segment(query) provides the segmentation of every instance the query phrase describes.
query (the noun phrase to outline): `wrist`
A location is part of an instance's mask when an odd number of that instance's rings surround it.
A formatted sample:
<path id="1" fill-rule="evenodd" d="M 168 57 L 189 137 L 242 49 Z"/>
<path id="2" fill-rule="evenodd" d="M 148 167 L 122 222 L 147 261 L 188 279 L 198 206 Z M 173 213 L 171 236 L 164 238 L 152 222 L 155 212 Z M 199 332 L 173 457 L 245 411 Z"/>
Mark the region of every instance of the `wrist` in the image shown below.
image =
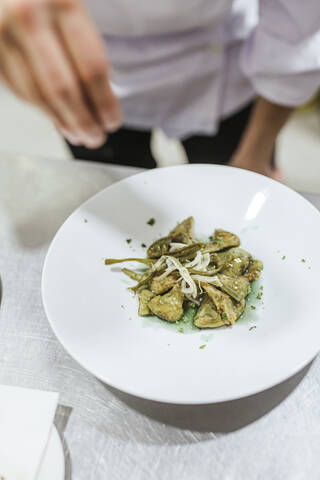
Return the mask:
<path id="1" fill-rule="evenodd" d="M 233 156 L 232 160 L 237 160 L 237 162 L 243 162 L 247 164 L 252 164 L 261 165 L 270 160 L 274 150 L 277 137 L 281 129 L 288 117 L 292 109 L 274 104 L 265 99 L 260 97 L 257 101 L 251 115 L 247 128 L 236 151 Z"/>
<path id="2" fill-rule="evenodd" d="M 240 164 L 244 164 L 249 166 L 254 165 L 263 165 L 269 163 L 274 151 L 275 145 L 275 139 L 270 138 L 268 142 L 265 141 L 266 139 L 260 142 L 243 142 L 234 153 L 232 157 L 231 161 Z"/>

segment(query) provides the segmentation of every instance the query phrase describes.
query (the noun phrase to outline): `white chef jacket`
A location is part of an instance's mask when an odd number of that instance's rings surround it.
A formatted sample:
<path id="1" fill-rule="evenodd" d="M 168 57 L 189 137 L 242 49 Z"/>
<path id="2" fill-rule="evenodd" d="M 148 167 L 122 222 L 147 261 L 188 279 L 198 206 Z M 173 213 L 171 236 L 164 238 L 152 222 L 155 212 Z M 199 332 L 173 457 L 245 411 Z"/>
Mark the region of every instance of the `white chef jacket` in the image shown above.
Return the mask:
<path id="1" fill-rule="evenodd" d="M 148 129 L 159 126 L 171 137 L 184 138 L 194 134 L 212 134 L 216 132 L 220 120 L 238 110 L 258 94 L 278 104 L 294 106 L 304 103 L 314 94 L 320 85 L 320 0 L 213 0 L 86 0 L 87 6 L 104 37 L 112 69 L 112 85 L 121 102 L 125 125 L 137 128 Z"/>

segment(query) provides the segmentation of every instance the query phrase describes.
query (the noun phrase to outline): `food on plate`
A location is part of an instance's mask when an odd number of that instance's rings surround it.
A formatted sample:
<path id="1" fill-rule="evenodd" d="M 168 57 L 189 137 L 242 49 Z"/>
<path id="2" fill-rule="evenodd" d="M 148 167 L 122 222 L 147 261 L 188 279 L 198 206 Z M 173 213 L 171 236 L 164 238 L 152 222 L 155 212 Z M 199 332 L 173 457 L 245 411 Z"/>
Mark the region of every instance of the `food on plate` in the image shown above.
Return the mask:
<path id="1" fill-rule="evenodd" d="M 147 248 L 147 258 L 105 259 L 105 265 L 111 265 L 123 262 L 138 262 L 144 264 L 145 268 L 144 272 L 123 268 L 122 272 L 138 283 L 130 288 L 137 294 L 139 305 L 139 315 L 144 316 L 152 314 L 168 322 L 179 322 L 183 317 L 186 311 L 192 306 L 194 315 L 193 324 L 200 329 L 213 328 L 234 324 L 244 312 L 246 299 L 250 291 L 250 283 L 260 277 L 263 267 L 263 263 L 255 258 L 248 252 L 240 247 L 240 238 L 233 233 L 217 228 L 207 242 L 198 240 L 194 231 L 194 217 L 189 217 L 172 229 L 168 235 L 157 240 Z"/>

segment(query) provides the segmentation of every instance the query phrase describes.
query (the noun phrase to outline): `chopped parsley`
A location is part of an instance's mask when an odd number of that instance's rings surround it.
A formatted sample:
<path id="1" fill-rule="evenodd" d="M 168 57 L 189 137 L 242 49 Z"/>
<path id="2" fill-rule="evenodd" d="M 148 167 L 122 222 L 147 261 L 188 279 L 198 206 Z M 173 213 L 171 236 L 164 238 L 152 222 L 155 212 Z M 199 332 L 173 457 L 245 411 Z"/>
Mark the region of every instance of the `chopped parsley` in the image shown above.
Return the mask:
<path id="1" fill-rule="evenodd" d="M 261 271 L 263 270 L 263 266 L 259 265 L 258 264 L 257 268 L 260 272 Z M 284 256 L 283 260 L 285 258 Z"/>
<path id="2" fill-rule="evenodd" d="M 85 217 L 84 222 L 84 223 L 88 223 L 88 221 Z"/>
<path id="3" fill-rule="evenodd" d="M 156 220 L 154 218 L 150 218 L 146 223 L 151 226 L 153 226 L 155 224 Z"/>
<path id="4" fill-rule="evenodd" d="M 223 320 L 228 320 L 228 315 L 225 313 L 224 312 L 221 316 Z"/>
<path id="5" fill-rule="evenodd" d="M 144 243 L 142 243 L 141 246 L 142 248 L 146 248 L 146 244 Z"/>
<path id="6" fill-rule="evenodd" d="M 249 332 L 250 331 L 257 328 L 256 326 L 252 326 L 249 328 Z"/>
<path id="7" fill-rule="evenodd" d="M 262 297 L 263 293 L 261 292 L 260 291 L 256 297 L 259 301 Z"/>
<path id="8" fill-rule="evenodd" d="M 282 257 L 282 260 L 285 260 L 286 258 L 286 256 L 284 254 Z"/>
<path id="9" fill-rule="evenodd" d="M 214 240 L 215 243 L 220 244 L 221 244 L 222 240 L 220 237 L 216 237 Z"/>
<path id="10" fill-rule="evenodd" d="M 304 259 L 305 258 L 301 259 L 301 262 L 305 263 L 307 261 Z"/>
<path id="11" fill-rule="evenodd" d="M 213 236 L 211 235 L 210 234 L 209 239 L 212 243 L 213 239 Z"/>
<path id="12" fill-rule="evenodd" d="M 182 327 L 180 327 L 178 331 L 181 333 L 185 332 L 184 331 Z"/>
<path id="13" fill-rule="evenodd" d="M 263 290 L 263 285 L 261 285 L 260 288 L 260 290 Z"/>
<path id="14" fill-rule="evenodd" d="M 125 308 L 124 305 L 121 305 L 121 308 L 124 309 Z"/>
<path id="15" fill-rule="evenodd" d="M 200 346 L 199 349 L 204 349 L 206 346 L 206 344 L 204 344 Z"/>
<path id="16" fill-rule="evenodd" d="M 132 241 L 132 239 L 128 238 L 127 240 L 126 238 L 126 241 L 129 245 Z"/>
<path id="17" fill-rule="evenodd" d="M 257 308 L 253 305 L 250 306 L 251 310 L 255 310 Z"/>

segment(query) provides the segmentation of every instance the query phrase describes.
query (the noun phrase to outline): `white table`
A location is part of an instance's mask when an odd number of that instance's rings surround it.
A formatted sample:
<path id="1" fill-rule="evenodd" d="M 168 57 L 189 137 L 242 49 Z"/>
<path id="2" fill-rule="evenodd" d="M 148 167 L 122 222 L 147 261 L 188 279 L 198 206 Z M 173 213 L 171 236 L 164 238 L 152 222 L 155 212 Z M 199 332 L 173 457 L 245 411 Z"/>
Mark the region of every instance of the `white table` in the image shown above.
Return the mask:
<path id="1" fill-rule="evenodd" d="M 281 385 L 260 394 L 238 401 L 199 407 L 165 405 L 139 399 L 125 394 L 103 384 L 81 368 L 62 348 L 51 331 L 43 310 L 40 291 L 40 280 L 43 261 L 49 244 L 60 225 L 74 209 L 95 192 L 137 170 L 123 167 L 110 167 L 82 162 L 45 160 L 0 155 L 0 273 L 2 278 L 3 296 L 0 311 L 0 383 L 60 391 L 61 401 L 56 418 L 56 424 L 63 438 L 67 462 L 67 480 L 254 480 L 311 480 L 320 478 L 320 363 L 318 359 L 298 374 Z M 320 208 L 320 196 L 310 196 L 310 200 Z"/>

